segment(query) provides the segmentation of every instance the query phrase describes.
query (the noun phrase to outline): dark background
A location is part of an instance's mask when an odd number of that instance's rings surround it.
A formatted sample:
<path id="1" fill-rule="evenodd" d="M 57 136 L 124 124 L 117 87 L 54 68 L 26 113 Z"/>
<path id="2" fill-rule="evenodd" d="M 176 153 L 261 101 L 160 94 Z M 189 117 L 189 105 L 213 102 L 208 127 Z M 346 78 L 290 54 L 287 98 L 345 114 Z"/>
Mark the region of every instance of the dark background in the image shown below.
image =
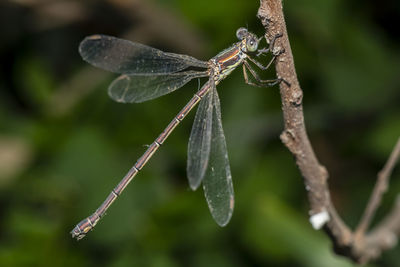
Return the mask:
<path id="1" fill-rule="evenodd" d="M 236 41 L 235 30 L 244 25 L 260 36 L 264 31 L 256 16 L 259 2 L 255 0 L 168 0 L 48 1 L 8 0 L 0 3 L 0 131 L 0 265 L 5 266 L 172 266 L 286 266 L 329 267 L 354 266 L 347 260 L 332 254 L 330 241 L 322 232 L 314 231 L 308 221 L 308 205 L 302 179 L 291 155 L 278 139 L 283 126 L 278 87 L 256 88 L 245 85 L 240 69 L 236 71 L 218 86 L 221 101 L 223 122 L 234 181 L 236 204 L 231 222 L 224 229 L 217 226 L 210 215 L 201 189 L 191 192 L 186 179 L 186 150 L 194 112 L 184 120 L 93 231 L 79 243 L 70 238 L 69 232 L 75 224 L 95 210 L 114 186 L 195 92 L 199 84 L 194 80 L 177 92 L 146 103 L 127 105 L 114 102 L 107 96 L 106 88 L 116 75 L 96 69 L 83 61 L 78 54 L 78 43 L 87 35 L 103 33 L 148 44 L 166 51 L 189 54 L 205 61 Z M 357 224 L 375 181 L 377 172 L 381 169 L 400 133 L 400 39 L 399 31 L 400 1 L 325 0 L 285 0 L 284 9 L 298 75 L 304 94 L 305 119 L 311 141 L 319 159 L 329 169 L 331 193 L 338 211 L 353 229 Z M 400 188 L 400 172 L 398 167 L 394 172 L 389 190 L 378 213 L 377 220 L 389 211 Z M 398 247 L 385 253 L 378 261 L 367 266 L 399 266 L 400 251 Z M 273 70 L 264 77 L 275 77 Z"/>

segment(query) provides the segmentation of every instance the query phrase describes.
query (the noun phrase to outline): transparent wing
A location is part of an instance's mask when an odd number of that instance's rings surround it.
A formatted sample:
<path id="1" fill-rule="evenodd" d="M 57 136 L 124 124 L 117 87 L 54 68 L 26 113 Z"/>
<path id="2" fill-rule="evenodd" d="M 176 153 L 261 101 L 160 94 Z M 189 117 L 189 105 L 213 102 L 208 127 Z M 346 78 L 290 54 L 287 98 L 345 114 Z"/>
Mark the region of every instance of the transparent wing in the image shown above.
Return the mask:
<path id="1" fill-rule="evenodd" d="M 211 137 L 211 146 L 208 166 L 203 181 L 203 187 L 206 199 L 211 213 L 215 221 L 221 226 L 225 226 L 231 218 L 234 206 L 234 194 L 231 173 L 227 152 L 225 138 L 222 127 L 220 105 L 219 98 L 216 90 L 214 88 L 211 92 L 213 100 L 212 130 Z"/>
<path id="2" fill-rule="evenodd" d="M 186 71 L 186 72 L 173 73 L 161 75 L 148 76 L 128 75 L 125 74 L 120 76 L 111 83 L 108 89 L 109 96 L 115 101 L 125 103 L 137 103 L 142 102 L 156 98 L 169 93 L 181 87 L 194 78 L 196 78 L 208 76 L 207 72 Z"/>
<path id="3" fill-rule="evenodd" d="M 207 62 L 201 61 L 189 56 L 170 53 L 166 53 L 160 50 L 141 44 L 105 35 L 93 35 L 85 38 L 80 44 L 79 51 L 83 59 L 93 65 L 108 71 L 124 74 L 163 74 L 176 72 L 187 68 L 191 66 L 196 67 L 202 67 L 207 68 Z"/>
<path id="4" fill-rule="evenodd" d="M 202 181 L 208 165 L 209 156 L 210 152 L 212 117 L 213 106 L 212 103 L 212 93 L 209 92 L 208 94 L 204 96 L 200 103 L 194 120 L 188 145 L 188 153 L 187 174 L 190 186 L 192 190 L 196 190 Z M 215 86 L 214 81 L 210 80 L 205 86 Z"/>

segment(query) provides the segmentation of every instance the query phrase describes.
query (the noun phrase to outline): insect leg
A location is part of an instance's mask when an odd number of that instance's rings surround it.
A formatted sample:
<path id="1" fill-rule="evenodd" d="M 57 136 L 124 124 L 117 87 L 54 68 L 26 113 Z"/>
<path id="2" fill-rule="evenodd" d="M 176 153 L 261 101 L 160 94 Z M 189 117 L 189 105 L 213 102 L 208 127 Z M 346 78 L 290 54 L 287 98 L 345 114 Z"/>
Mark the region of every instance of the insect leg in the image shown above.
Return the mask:
<path id="1" fill-rule="evenodd" d="M 245 81 L 247 84 L 260 87 L 270 87 L 275 85 L 281 82 L 281 81 L 285 81 L 282 78 L 270 79 L 265 80 L 261 79 L 251 66 L 247 61 L 244 61 L 243 68 L 243 70 Z M 256 82 L 249 80 L 248 75 L 246 70 L 248 70 L 251 74 L 252 75 Z"/>

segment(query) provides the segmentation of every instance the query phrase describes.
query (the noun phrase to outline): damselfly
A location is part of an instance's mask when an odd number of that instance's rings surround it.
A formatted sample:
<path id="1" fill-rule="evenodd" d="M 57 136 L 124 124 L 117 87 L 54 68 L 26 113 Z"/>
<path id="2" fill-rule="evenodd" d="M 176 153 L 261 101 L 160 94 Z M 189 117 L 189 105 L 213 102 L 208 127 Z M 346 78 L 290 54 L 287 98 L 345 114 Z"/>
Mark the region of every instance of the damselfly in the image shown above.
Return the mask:
<path id="1" fill-rule="evenodd" d="M 249 63 L 248 59 L 263 70 L 267 69 L 280 52 L 272 51 L 273 56 L 271 61 L 265 66 L 250 56 L 249 53 L 265 54 L 272 50 L 275 38 L 271 42 L 268 48 L 258 49 L 259 42 L 263 39 L 243 28 L 239 28 L 236 33 L 237 37 L 240 41 L 220 53 L 208 61 L 200 61 L 190 56 L 163 52 L 157 49 L 141 44 L 103 35 L 94 35 L 86 38 L 80 43 L 79 51 L 83 59 L 93 65 L 108 71 L 123 74 L 112 82 L 108 89 L 109 96 L 115 101 L 125 103 L 142 102 L 156 98 L 174 91 L 195 78 L 209 77 L 208 81 L 196 92 L 192 98 L 144 153 L 115 188 L 111 192 L 106 199 L 94 213 L 79 223 L 71 232 L 72 236 L 78 240 L 84 237 L 97 223 L 111 205 L 135 176 L 164 142 L 174 129 L 195 106 L 200 102 L 189 139 L 188 150 L 187 174 L 190 186 L 194 191 L 202 184 L 207 202 L 211 213 L 215 221 L 221 226 L 225 226 L 230 220 L 234 206 L 234 194 L 225 138 L 222 126 L 220 104 L 216 86 L 242 63 L 245 81 L 249 84 L 259 86 L 271 86 L 281 81 L 281 79 L 265 80 L 260 79 Z M 252 82 L 248 77 L 248 70 L 254 78 Z"/>

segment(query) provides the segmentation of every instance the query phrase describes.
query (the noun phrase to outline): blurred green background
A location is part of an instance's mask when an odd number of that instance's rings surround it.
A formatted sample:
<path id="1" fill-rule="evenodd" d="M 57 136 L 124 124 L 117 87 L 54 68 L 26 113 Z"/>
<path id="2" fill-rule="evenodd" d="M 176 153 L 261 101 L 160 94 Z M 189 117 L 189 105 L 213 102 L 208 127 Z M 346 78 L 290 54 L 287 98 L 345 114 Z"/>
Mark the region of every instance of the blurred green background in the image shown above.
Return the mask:
<path id="1" fill-rule="evenodd" d="M 244 83 L 241 70 L 237 70 L 218 86 L 221 101 L 223 122 L 234 181 L 236 204 L 231 222 L 224 229 L 217 226 L 210 215 L 201 189 L 193 193 L 189 188 L 185 174 L 187 143 L 195 111 L 189 115 L 109 211 L 93 232 L 80 242 L 73 240 L 68 233 L 79 221 L 93 212 L 136 160 L 196 91 L 199 82 L 193 81 L 177 92 L 146 103 L 127 105 L 113 102 L 107 95 L 106 88 L 116 75 L 96 69 L 83 61 L 78 54 L 78 44 L 87 34 L 104 33 L 148 44 L 166 51 L 188 54 L 206 60 L 236 41 L 235 30 L 244 25 L 260 36 L 264 30 L 256 17 L 259 1 L 239 0 L 126 0 L 90 1 L 7 0 L 0 3 L 0 54 L 1 60 L 0 97 L 0 259 L 1 266 L 183 266 L 275 266 L 340 267 L 354 266 L 350 261 L 332 254 L 330 242 L 324 233 L 313 230 L 308 221 L 308 204 L 302 180 L 291 155 L 278 139 L 283 126 L 278 88 L 253 88 Z M 319 159 L 329 169 L 331 193 L 340 215 L 352 227 L 356 226 L 374 184 L 377 172 L 381 169 L 400 133 L 400 40 L 399 33 L 400 1 L 395 1 L 327 0 L 284 1 L 285 15 L 299 79 L 304 91 L 304 106 L 307 129 Z M 398 167 L 393 174 L 390 188 L 378 213 L 376 222 L 389 211 L 400 188 L 400 172 Z M 384 253 L 380 259 L 367 266 L 400 266 L 400 246 Z M 272 70 L 265 77 L 275 77 Z"/>

